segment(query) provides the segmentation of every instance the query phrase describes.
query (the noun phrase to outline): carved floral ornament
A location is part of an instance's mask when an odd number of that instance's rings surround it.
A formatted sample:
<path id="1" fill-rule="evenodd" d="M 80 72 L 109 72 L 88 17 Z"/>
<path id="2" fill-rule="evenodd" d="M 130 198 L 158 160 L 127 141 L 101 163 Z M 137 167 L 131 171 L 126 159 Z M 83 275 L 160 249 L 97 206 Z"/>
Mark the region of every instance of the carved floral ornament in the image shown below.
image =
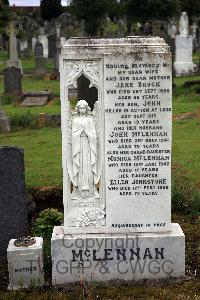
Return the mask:
<path id="1" fill-rule="evenodd" d="M 70 60 L 72 61 L 65 61 L 65 67 L 64 67 L 66 71 L 67 86 L 73 86 L 75 89 L 77 85 L 77 78 L 81 76 L 82 74 L 87 77 L 90 81 L 91 82 L 89 87 L 95 86 L 97 89 L 99 86 L 99 81 L 100 77 L 99 75 L 100 61 L 92 61 L 80 60 L 74 61 Z"/>

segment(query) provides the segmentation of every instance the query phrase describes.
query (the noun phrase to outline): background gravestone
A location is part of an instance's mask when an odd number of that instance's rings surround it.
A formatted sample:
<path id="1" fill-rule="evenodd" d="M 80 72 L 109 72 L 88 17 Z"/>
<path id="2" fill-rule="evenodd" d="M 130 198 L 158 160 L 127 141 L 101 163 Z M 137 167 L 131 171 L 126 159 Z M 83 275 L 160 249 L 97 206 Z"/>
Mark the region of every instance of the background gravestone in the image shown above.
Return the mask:
<path id="1" fill-rule="evenodd" d="M 5 146 L 0 148 L 0 256 L 6 255 L 9 240 L 13 238 L 17 238 L 22 236 L 27 233 L 27 208 L 25 200 L 25 193 L 24 170 L 24 157 L 23 150 L 20 148 L 12 146 Z"/>
<path id="2" fill-rule="evenodd" d="M 57 39 L 56 35 L 50 35 L 52 36 L 48 36 L 48 57 L 51 58 L 55 58 L 56 54 L 56 43 Z"/>
<path id="3" fill-rule="evenodd" d="M 10 94 L 14 93 L 17 94 L 21 94 L 22 89 L 21 84 L 21 71 L 19 68 L 13 67 L 9 67 L 5 69 L 4 70 L 4 93 L 6 94 Z"/>
<path id="4" fill-rule="evenodd" d="M 35 45 L 34 52 L 36 57 L 37 56 L 43 56 L 43 47 L 42 43 L 41 43 L 37 41 Z"/>
<path id="5" fill-rule="evenodd" d="M 37 75 L 42 75 L 46 74 L 45 64 L 46 62 L 46 58 L 42 56 L 35 56 L 35 68 L 36 66 L 35 73 Z"/>
<path id="6" fill-rule="evenodd" d="M 1 106 L 1 99 L 0 101 L 0 133 L 6 133 L 10 132 L 10 124 L 9 120 L 5 114 L 4 113 Z"/>

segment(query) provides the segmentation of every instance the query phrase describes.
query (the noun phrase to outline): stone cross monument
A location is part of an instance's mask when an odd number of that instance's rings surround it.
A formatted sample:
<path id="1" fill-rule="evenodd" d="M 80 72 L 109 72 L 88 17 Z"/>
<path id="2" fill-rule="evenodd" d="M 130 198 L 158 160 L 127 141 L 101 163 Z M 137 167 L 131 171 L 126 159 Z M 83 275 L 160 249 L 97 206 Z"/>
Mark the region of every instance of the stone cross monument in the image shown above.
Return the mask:
<path id="1" fill-rule="evenodd" d="M 9 24 L 9 60 L 7 62 L 7 67 L 15 67 L 20 69 L 22 74 L 22 67 L 21 62 L 18 57 L 17 47 L 16 30 L 15 23 L 12 19 Z"/>
<path id="2" fill-rule="evenodd" d="M 119 39 L 104 39 L 72 38 L 62 47 L 60 62 L 62 134 L 63 195 L 64 209 L 64 226 L 54 228 L 52 239 L 52 258 L 53 262 L 52 279 L 53 284 L 78 281 L 81 275 L 88 281 L 92 275 L 94 280 L 102 281 L 114 279 L 128 280 L 149 278 L 153 279 L 184 276 L 185 253 L 184 248 L 184 235 L 179 225 L 171 223 L 171 151 L 172 129 L 172 75 L 171 54 L 167 45 L 162 38 L 129 37 Z M 77 87 L 77 81 L 80 76 L 85 76 L 90 82 L 90 87 L 95 87 L 98 92 L 98 100 L 90 107 L 86 99 L 79 100 L 73 109 L 68 99 L 69 90 Z M 138 269 L 138 264 L 144 267 L 143 271 Z M 107 273 L 102 271 L 105 266 Z"/>

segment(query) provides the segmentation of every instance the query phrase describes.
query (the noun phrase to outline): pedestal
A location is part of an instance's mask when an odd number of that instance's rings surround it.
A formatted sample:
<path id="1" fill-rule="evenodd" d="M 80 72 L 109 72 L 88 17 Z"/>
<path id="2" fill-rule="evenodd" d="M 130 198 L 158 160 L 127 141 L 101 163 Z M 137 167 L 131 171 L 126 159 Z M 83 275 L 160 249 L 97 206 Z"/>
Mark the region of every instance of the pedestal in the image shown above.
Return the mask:
<path id="1" fill-rule="evenodd" d="M 176 52 L 174 65 L 175 71 L 177 76 L 193 74 L 195 66 L 192 61 L 193 44 L 193 40 L 192 36 L 185 37 L 183 36 L 176 36 L 175 44 L 176 46 Z"/>
<path id="2" fill-rule="evenodd" d="M 6 116 L 1 113 L 1 110 L 0 113 L 0 133 L 6 133 L 10 132 L 10 124 L 9 120 Z"/>
<path id="3" fill-rule="evenodd" d="M 11 60 L 11 59 L 7 61 L 7 66 L 8 68 L 15 67 L 20 69 L 21 70 L 21 74 L 23 74 L 22 66 L 21 62 L 22 61 L 18 59 L 14 60 Z"/>
<path id="4" fill-rule="evenodd" d="M 89 282 L 92 279 L 96 281 L 121 280 L 156 279 L 185 276 L 185 237 L 179 224 L 172 224 L 172 231 L 163 233 L 132 233 L 124 231 L 123 233 L 98 233 L 88 234 L 84 233 L 82 234 L 72 233 L 64 234 L 64 227 L 54 227 L 51 243 L 52 249 L 52 283 L 53 285 L 79 281 L 81 277 Z"/>
<path id="5" fill-rule="evenodd" d="M 28 288 L 34 286 L 40 286 L 44 284 L 43 263 L 43 239 L 40 237 L 36 237 L 36 242 L 34 245 L 26 247 L 17 247 L 14 245 L 15 239 L 10 240 L 7 251 L 8 264 L 9 276 L 9 284 L 8 289 L 13 290 L 11 289 Z"/>

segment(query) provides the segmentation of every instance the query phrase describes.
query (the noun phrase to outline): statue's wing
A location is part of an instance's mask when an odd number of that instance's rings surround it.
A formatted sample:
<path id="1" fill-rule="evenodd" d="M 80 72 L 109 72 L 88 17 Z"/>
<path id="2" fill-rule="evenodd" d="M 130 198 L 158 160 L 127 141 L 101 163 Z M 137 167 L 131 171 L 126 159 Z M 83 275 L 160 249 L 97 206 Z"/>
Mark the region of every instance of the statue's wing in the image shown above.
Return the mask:
<path id="1" fill-rule="evenodd" d="M 67 168 L 69 176 L 71 181 L 73 181 L 73 174 L 72 157 L 72 123 L 73 113 L 69 103 L 68 102 L 67 113 L 67 147 L 66 151 L 67 161 Z"/>
<path id="2" fill-rule="evenodd" d="M 101 115 L 101 111 L 98 100 L 96 101 L 94 105 L 94 108 L 92 113 L 95 121 L 95 124 L 97 136 L 97 176 L 99 182 L 101 176 L 102 170 L 102 156 L 103 152 L 102 133 L 102 126 Z"/>

